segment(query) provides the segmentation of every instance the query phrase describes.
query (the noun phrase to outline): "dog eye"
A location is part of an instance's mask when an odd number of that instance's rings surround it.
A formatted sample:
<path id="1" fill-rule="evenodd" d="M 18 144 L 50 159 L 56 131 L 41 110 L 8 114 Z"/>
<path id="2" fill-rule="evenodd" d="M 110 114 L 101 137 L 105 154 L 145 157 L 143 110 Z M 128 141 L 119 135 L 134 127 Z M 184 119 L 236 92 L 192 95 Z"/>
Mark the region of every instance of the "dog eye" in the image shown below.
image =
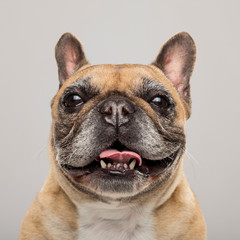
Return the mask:
<path id="1" fill-rule="evenodd" d="M 168 100 L 163 96 L 156 96 L 158 97 L 154 97 L 151 101 L 151 103 L 155 104 L 156 106 L 162 109 L 164 108 L 164 109 L 168 107 L 169 105 Z"/>
<path id="2" fill-rule="evenodd" d="M 82 98 L 79 95 L 75 94 L 70 94 L 72 95 L 68 95 L 65 100 L 64 103 L 65 106 L 71 108 L 76 107 L 82 104 L 83 102 Z"/>

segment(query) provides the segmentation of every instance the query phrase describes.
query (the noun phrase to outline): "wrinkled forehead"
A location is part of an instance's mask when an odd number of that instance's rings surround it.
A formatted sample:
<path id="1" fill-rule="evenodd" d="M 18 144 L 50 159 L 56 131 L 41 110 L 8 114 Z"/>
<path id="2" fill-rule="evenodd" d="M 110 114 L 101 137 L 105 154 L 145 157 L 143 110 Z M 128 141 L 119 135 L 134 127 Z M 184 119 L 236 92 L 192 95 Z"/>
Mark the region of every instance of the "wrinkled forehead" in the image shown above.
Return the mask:
<path id="1" fill-rule="evenodd" d="M 113 91 L 128 93 L 134 92 L 140 89 L 145 90 L 152 89 L 169 91 L 172 95 L 176 95 L 176 92 L 173 88 L 171 83 L 159 69 L 153 66 L 149 65 L 148 66 L 140 65 L 125 64 L 123 65 L 105 65 L 89 66 L 81 69 L 77 72 L 69 79 L 65 83 L 60 91 L 60 96 L 66 88 L 73 87 L 83 87 L 86 89 L 93 88 L 98 91 L 102 94 Z"/>
<path id="2" fill-rule="evenodd" d="M 137 65 L 125 64 L 123 65 L 108 65 L 86 66 L 82 68 L 72 75 L 63 85 L 58 92 L 53 101 L 53 108 L 56 109 L 59 101 L 63 96 L 73 92 L 81 92 L 84 96 L 88 96 L 90 98 L 97 96 L 107 97 L 109 93 L 116 93 L 133 98 L 137 101 L 143 99 L 147 99 L 159 95 L 163 95 L 173 102 L 174 102 L 178 109 L 178 114 L 177 118 L 184 119 L 185 113 L 181 99 L 176 89 L 159 68 L 151 65 Z M 149 105 L 142 102 L 138 104 L 144 104 L 147 109 Z"/>

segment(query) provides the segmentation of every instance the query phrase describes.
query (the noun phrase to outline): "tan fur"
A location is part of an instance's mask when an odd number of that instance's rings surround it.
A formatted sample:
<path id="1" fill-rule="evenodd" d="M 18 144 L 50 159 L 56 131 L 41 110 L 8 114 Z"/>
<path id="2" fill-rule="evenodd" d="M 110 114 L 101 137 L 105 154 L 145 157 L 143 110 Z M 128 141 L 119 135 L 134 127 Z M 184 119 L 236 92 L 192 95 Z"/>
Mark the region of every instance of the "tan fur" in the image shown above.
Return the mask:
<path id="1" fill-rule="evenodd" d="M 19 240 L 44 240 L 48 239 L 57 240 L 74 240 L 83 239 L 79 235 L 79 228 L 83 219 L 79 218 L 78 208 L 86 204 L 97 203 L 94 198 L 77 190 L 69 181 L 62 172 L 58 165 L 54 156 L 51 144 L 49 144 L 49 152 L 51 164 L 49 175 L 42 189 L 38 194 L 35 200 L 24 218 L 21 229 Z M 204 220 L 198 203 L 188 184 L 183 172 L 183 156 L 177 168 L 170 178 L 158 188 L 153 190 L 149 193 L 132 200 L 130 204 L 133 208 L 140 209 L 147 208 L 151 215 L 152 222 L 153 236 L 148 238 L 151 240 L 202 240 L 206 239 L 206 232 Z M 145 77 L 156 79 L 162 83 L 168 88 L 176 103 L 178 109 L 176 121 L 183 128 L 189 113 L 188 107 L 181 99 L 178 93 L 172 84 L 158 68 L 152 65 L 147 66 L 126 64 L 124 65 L 104 65 L 94 66 L 86 65 L 71 76 L 63 85 L 54 99 L 52 107 L 53 127 L 58 118 L 58 112 L 57 105 L 60 97 L 68 85 L 78 80 L 87 76 L 94 77 L 91 83 L 95 86 L 100 89 L 102 93 L 113 90 L 117 90 L 120 92 L 127 92 L 132 99 L 155 121 L 158 121 L 155 113 L 144 101 L 133 96 L 132 91 L 140 85 L 139 77 Z M 127 207 L 124 203 L 117 203 L 113 201 L 116 207 L 122 208 Z M 53 133 L 51 130 L 50 143 L 52 139 Z"/>

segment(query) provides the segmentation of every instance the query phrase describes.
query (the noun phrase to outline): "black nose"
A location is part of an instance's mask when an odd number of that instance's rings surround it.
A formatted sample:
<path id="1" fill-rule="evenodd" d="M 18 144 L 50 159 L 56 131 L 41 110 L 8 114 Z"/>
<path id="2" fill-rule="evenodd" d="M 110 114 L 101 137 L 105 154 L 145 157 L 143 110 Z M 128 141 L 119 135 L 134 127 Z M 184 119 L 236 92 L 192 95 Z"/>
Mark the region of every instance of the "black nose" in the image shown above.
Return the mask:
<path id="1" fill-rule="evenodd" d="M 109 124 L 114 126 L 115 127 L 119 127 L 129 122 L 132 113 L 134 113 L 134 106 L 130 101 L 123 99 L 108 99 L 110 100 L 106 100 L 101 107 L 100 111 L 103 116 L 104 120 Z"/>

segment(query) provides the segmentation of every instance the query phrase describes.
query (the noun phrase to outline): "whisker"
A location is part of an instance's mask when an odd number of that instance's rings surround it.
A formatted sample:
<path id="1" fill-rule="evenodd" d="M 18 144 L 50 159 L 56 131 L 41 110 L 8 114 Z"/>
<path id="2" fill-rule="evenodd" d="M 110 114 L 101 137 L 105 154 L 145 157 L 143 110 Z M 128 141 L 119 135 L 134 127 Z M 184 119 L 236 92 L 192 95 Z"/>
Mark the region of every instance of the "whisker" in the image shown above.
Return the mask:
<path id="1" fill-rule="evenodd" d="M 47 150 L 47 145 L 43 145 L 45 146 L 41 147 L 41 149 L 33 155 L 33 159 L 39 159 L 45 150 Z"/>
<path id="2" fill-rule="evenodd" d="M 196 163 L 199 167 L 200 164 L 198 160 L 189 152 L 187 148 L 186 147 L 185 154 L 186 152 L 186 156 L 189 160 L 193 160 L 195 164 Z"/>

